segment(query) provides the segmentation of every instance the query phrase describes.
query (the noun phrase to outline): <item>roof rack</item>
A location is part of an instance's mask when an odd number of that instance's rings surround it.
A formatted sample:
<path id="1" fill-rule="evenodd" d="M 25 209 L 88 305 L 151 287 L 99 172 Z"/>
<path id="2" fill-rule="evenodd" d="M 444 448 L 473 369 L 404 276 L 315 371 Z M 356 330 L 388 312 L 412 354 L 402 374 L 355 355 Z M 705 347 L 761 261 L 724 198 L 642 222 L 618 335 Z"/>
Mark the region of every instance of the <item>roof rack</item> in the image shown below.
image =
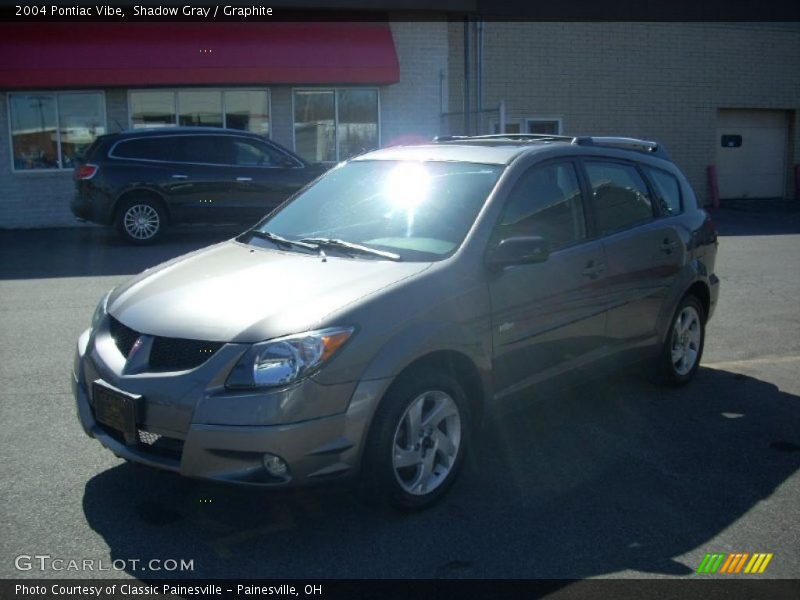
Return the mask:
<path id="1" fill-rule="evenodd" d="M 661 158 L 669 159 L 665 149 L 662 145 L 654 141 L 643 140 L 635 138 L 620 137 L 590 136 L 575 137 L 572 143 L 583 146 L 593 146 L 610 147 L 631 150 L 652 154 Z"/>
<path id="2" fill-rule="evenodd" d="M 545 134 L 522 134 L 508 133 L 506 134 L 498 134 L 467 136 L 438 136 L 433 139 L 434 143 L 468 141 L 500 141 L 504 140 L 525 142 L 526 141 L 538 141 L 542 142 L 553 141 L 565 142 L 576 145 L 585 146 L 594 146 L 625 149 L 651 154 L 666 159 L 671 160 L 662 144 L 652 141 L 623 137 L 595 136 L 569 136 Z"/>
<path id="3" fill-rule="evenodd" d="M 486 140 L 490 141 L 495 140 L 530 141 L 564 141 L 573 142 L 575 138 L 572 136 L 568 136 L 545 134 L 525 134 L 508 133 L 504 134 L 494 134 L 465 136 L 454 135 L 438 136 L 433 139 L 434 142 L 464 141 L 475 140 Z"/>

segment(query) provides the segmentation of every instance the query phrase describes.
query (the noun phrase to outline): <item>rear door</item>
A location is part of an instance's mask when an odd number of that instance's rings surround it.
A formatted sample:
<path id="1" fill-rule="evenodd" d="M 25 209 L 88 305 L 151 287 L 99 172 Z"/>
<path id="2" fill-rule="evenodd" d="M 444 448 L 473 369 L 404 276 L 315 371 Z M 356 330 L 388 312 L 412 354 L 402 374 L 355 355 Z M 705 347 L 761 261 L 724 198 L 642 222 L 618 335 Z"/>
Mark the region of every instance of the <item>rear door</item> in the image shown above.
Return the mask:
<path id="1" fill-rule="evenodd" d="M 236 182 L 231 178 L 230 150 L 226 142 L 227 137 L 219 134 L 180 135 L 182 163 L 175 165 L 175 171 L 171 176 L 174 181 L 172 201 L 184 221 L 215 223 L 235 222 L 240 219 L 242 202 L 236 188 Z"/>
<path id="2" fill-rule="evenodd" d="M 313 176 L 303 163 L 265 142 L 245 137 L 231 136 L 226 140 L 229 145 L 232 166 L 229 174 L 231 182 L 235 186 L 236 202 L 241 211 L 242 217 L 251 220 L 258 220 L 311 180 Z"/>
<path id="3" fill-rule="evenodd" d="M 611 348 L 651 344 L 657 334 L 656 327 L 660 310 L 678 273 L 685 256 L 685 248 L 675 228 L 675 220 L 662 218 L 642 173 L 634 162 L 592 158 L 583 160 L 583 164 L 590 189 L 597 230 L 601 237 L 608 266 L 607 277 L 609 309 L 606 322 L 606 333 Z"/>
<path id="4" fill-rule="evenodd" d="M 562 160 L 535 166 L 524 174 L 511 192 L 492 237 L 492 247 L 507 237 L 535 235 L 547 238 L 551 253 L 547 261 L 537 264 L 511 266 L 489 276 L 489 287 L 492 306 L 495 387 L 499 395 L 524 388 L 545 370 L 563 368 L 585 361 L 594 353 L 601 352 L 605 320 L 603 300 L 605 261 L 601 241 L 589 239 L 586 217 L 586 204 L 580 189 L 575 162 Z"/>

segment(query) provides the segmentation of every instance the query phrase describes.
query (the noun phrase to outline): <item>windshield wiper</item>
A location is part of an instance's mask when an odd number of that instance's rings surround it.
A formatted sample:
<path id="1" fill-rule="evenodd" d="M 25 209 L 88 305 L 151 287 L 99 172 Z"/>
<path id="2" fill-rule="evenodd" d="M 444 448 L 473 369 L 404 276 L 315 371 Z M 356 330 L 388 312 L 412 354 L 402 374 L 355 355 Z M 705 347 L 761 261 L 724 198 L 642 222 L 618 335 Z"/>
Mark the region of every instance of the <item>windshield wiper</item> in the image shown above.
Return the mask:
<path id="1" fill-rule="evenodd" d="M 304 238 L 299 241 L 311 244 L 315 244 L 319 247 L 324 247 L 338 249 L 377 256 L 395 261 L 400 261 L 401 257 L 397 254 L 376 249 L 366 246 L 340 239 L 332 238 L 313 237 L 311 238 Z"/>
<path id="2" fill-rule="evenodd" d="M 291 240 L 270 232 L 256 229 L 252 229 L 248 233 L 255 237 L 273 242 L 276 246 L 289 247 L 295 246 L 314 251 L 318 251 L 318 246 L 311 243 L 307 243 L 303 241 Z"/>

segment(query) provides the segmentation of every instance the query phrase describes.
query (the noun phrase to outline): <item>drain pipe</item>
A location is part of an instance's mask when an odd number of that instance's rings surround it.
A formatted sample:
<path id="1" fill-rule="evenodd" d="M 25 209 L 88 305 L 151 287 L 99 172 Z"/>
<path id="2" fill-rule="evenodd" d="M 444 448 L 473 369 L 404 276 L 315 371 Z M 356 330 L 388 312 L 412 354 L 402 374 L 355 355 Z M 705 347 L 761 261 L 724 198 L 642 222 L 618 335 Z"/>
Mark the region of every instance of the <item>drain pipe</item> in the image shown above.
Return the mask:
<path id="1" fill-rule="evenodd" d="M 478 129 L 477 134 L 484 133 L 481 129 L 483 122 L 483 84 L 484 40 L 484 22 L 482 18 L 477 21 L 477 43 L 476 87 L 477 119 Z"/>
<path id="2" fill-rule="evenodd" d="M 470 46 L 469 23 L 469 16 L 464 16 L 464 38 L 463 42 L 464 46 L 464 133 L 466 135 L 470 135 L 471 98 L 470 97 Z"/>

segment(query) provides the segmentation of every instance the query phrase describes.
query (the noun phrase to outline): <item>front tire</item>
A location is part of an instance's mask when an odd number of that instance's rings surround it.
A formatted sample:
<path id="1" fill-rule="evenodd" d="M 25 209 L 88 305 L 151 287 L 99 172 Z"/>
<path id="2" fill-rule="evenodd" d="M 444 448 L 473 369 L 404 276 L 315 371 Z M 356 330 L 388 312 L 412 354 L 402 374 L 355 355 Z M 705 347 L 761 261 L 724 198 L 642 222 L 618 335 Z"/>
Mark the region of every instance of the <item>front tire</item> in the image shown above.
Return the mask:
<path id="1" fill-rule="evenodd" d="M 445 495 L 454 482 L 463 463 L 469 439 L 470 425 L 469 405 L 463 389 L 453 377 L 435 370 L 425 369 L 410 373 L 391 388 L 377 410 L 365 449 L 365 467 L 361 480 L 370 496 L 383 501 L 400 510 L 418 510 L 432 505 Z"/>
<path id="2" fill-rule="evenodd" d="M 150 244 L 157 240 L 162 234 L 166 224 L 166 215 L 161 205 L 157 200 L 146 198 L 134 198 L 124 202 L 117 212 L 116 227 L 121 236 L 129 243 L 140 245 Z"/>
<path id="3" fill-rule="evenodd" d="M 679 386 L 687 384 L 695 375 L 699 367 L 704 347 L 706 318 L 703 306 L 697 297 L 688 294 L 680 303 L 675 313 L 658 359 L 654 367 L 654 378 L 657 383 L 666 385 Z"/>

